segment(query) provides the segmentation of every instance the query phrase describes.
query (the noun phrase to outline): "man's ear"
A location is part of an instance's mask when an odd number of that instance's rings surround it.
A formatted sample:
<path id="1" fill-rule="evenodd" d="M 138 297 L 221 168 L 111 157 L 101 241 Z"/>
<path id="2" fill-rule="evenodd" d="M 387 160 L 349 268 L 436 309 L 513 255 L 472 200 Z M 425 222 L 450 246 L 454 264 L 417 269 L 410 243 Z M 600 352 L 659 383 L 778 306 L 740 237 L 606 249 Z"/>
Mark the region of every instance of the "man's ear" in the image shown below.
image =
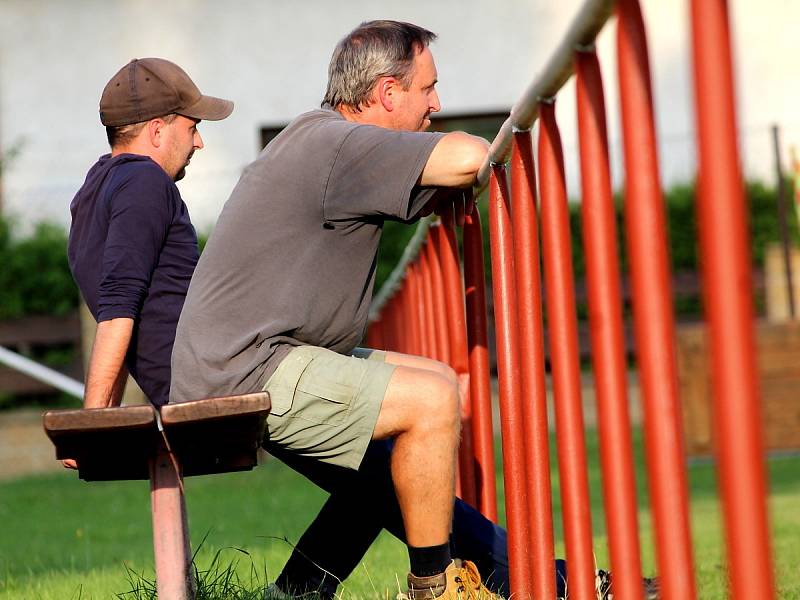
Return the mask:
<path id="1" fill-rule="evenodd" d="M 150 120 L 147 124 L 147 129 L 149 140 L 152 146 L 157 148 L 161 146 L 163 130 L 166 124 L 164 120 L 159 118 Z"/>
<path id="2" fill-rule="evenodd" d="M 395 106 L 394 105 L 395 101 L 394 96 L 399 87 L 399 81 L 393 77 L 383 77 L 377 82 L 375 94 L 378 100 L 387 112 L 392 112 Z"/>

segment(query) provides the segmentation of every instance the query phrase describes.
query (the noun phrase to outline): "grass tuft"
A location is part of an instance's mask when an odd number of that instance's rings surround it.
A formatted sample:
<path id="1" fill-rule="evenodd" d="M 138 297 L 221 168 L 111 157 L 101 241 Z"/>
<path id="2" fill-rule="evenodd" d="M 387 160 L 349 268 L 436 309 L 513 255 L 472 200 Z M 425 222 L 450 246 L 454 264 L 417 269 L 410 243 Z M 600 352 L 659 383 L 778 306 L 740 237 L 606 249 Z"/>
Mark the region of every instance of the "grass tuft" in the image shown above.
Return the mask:
<path id="1" fill-rule="evenodd" d="M 191 573 L 196 591 L 196 600 L 263 600 L 268 586 L 266 567 L 261 573 L 249 552 L 240 548 L 229 547 L 218 550 L 207 567 L 203 569 L 197 567 L 196 559 L 197 551 L 193 557 L 191 567 Z M 126 574 L 130 590 L 116 595 L 118 600 L 157 600 L 156 581 L 126 566 Z M 246 578 L 239 575 L 240 557 L 236 556 L 229 560 L 223 560 L 223 553 L 236 552 L 247 556 L 250 563 Z"/>

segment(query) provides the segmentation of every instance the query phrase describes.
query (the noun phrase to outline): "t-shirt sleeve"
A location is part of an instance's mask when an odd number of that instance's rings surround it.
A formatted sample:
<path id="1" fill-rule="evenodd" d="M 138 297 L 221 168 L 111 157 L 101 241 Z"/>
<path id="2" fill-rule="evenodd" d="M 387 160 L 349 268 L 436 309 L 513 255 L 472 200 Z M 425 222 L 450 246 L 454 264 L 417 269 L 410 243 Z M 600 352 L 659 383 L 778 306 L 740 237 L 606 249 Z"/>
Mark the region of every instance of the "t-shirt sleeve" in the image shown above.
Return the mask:
<path id="1" fill-rule="evenodd" d="M 336 156 L 326 185 L 324 197 L 324 216 L 326 220 L 335 221 L 370 216 L 408 220 L 420 210 L 435 192 L 435 188 L 420 187 L 416 184 L 433 149 L 444 134 L 436 133 L 396 131 L 370 125 L 356 125 L 347 133 Z"/>
<path id="2" fill-rule="evenodd" d="M 112 195 L 110 200 L 108 233 L 102 259 L 102 268 L 98 296 L 98 322 L 121 317 L 137 318 L 150 284 L 151 279 L 170 226 L 173 205 L 168 181 L 156 174 L 143 176 L 127 178 Z"/>

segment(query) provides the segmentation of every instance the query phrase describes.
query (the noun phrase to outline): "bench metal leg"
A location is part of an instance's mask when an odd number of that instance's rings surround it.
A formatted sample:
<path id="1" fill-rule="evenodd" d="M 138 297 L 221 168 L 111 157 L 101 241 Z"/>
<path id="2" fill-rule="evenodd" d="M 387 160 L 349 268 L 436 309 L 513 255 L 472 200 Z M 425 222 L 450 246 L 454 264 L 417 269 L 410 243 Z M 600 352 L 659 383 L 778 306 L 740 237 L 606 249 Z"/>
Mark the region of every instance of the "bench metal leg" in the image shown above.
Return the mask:
<path id="1" fill-rule="evenodd" d="M 157 590 L 159 600 L 195 600 L 194 580 L 191 576 L 191 554 L 188 531 L 188 523 L 184 495 L 182 490 L 181 479 L 166 449 L 162 446 L 155 458 L 150 460 L 150 475 L 153 533 Z"/>

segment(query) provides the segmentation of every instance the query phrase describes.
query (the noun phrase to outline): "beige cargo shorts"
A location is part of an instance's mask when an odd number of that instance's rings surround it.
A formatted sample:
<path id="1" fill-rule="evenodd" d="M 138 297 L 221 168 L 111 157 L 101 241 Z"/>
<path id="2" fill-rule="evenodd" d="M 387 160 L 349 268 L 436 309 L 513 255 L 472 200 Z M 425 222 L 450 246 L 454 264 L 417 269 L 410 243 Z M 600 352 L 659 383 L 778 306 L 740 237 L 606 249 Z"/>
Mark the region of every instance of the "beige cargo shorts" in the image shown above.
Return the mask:
<path id="1" fill-rule="evenodd" d="M 273 409 L 267 420 L 266 446 L 273 444 L 297 454 L 343 467 L 358 469 L 372 437 L 385 393 L 395 367 L 385 362 L 386 352 L 358 348 L 350 355 L 343 355 L 324 348 L 312 346 L 299 346 L 291 350 L 262 388 L 271 395 Z"/>

